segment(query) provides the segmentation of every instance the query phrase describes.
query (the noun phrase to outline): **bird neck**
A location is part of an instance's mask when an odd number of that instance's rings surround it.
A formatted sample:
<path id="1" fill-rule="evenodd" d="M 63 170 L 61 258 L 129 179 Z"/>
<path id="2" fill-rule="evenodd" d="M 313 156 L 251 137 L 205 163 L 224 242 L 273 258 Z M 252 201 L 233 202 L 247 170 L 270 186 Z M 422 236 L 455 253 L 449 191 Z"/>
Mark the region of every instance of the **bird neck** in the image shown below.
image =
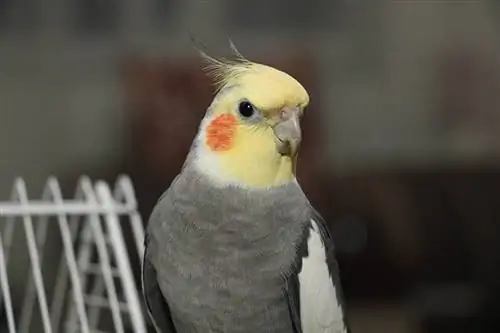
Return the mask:
<path id="1" fill-rule="evenodd" d="M 194 152 L 192 163 L 199 172 L 205 175 L 221 186 L 232 185 L 249 188 L 268 188 L 280 186 L 287 184 L 295 180 L 295 169 L 296 159 L 281 155 L 274 150 L 268 149 L 263 149 L 257 145 L 250 146 L 245 149 L 237 149 L 221 153 L 208 150 L 202 145 L 198 145 Z"/>

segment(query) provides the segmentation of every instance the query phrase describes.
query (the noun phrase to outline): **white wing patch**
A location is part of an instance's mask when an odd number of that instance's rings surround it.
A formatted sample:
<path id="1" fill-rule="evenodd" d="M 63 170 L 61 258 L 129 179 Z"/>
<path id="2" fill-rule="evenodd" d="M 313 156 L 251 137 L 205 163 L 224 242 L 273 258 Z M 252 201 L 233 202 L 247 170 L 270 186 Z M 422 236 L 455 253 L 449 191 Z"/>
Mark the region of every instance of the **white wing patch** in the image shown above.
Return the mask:
<path id="1" fill-rule="evenodd" d="M 311 220 L 312 226 L 308 240 L 308 256 L 302 259 L 302 269 L 298 276 L 300 284 L 300 313 L 303 333 L 345 333 L 347 332 L 344 322 L 342 310 L 337 297 L 336 289 L 332 282 L 327 265 L 325 249 L 318 227 L 315 221 Z"/>

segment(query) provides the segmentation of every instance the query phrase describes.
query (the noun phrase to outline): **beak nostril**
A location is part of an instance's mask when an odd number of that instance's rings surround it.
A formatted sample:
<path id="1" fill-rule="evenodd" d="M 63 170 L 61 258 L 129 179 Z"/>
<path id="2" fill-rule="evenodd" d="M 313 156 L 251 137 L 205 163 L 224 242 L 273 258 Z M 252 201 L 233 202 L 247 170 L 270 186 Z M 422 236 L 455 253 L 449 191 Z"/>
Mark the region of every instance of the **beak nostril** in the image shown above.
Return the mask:
<path id="1" fill-rule="evenodd" d="M 295 108 L 285 107 L 280 111 L 279 116 L 280 120 L 285 121 L 293 117 L 298 116 L 299 116 L 300 112 L 300 110 Z"/>
<path id="2" fill-rule="evenodd" d="M 286 109 L 282 109 L 284 110 L 281 110 L 280 114 L 280 118 L 282 119 L 286 119 L 287 117 L 287 113 L 288 113 Z"/>

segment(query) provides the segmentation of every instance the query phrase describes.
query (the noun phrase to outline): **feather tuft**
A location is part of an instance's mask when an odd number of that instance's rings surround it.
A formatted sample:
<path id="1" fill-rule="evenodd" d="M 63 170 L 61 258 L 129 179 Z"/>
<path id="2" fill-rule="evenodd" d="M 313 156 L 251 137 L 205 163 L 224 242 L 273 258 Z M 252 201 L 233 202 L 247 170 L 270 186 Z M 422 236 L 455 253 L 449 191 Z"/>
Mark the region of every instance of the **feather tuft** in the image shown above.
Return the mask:
<path id="1" fill-rule="evenodd" d="M 216 58 L 208 54 L 206 46 L 192 34 L 191 35 L 191 39 L 193 46 L 200 55 L 205 64 L 204 69 L 213 80 L 216 87 L 216 92 L 229 85 L 231 85 L 239 79 L 239 78 L 250 70 L 254 64 L 243 56 L 237 49 L 232 40 L 229 40 L 230 47 L 232 52 L 232 57 L 228 58 Z"/>

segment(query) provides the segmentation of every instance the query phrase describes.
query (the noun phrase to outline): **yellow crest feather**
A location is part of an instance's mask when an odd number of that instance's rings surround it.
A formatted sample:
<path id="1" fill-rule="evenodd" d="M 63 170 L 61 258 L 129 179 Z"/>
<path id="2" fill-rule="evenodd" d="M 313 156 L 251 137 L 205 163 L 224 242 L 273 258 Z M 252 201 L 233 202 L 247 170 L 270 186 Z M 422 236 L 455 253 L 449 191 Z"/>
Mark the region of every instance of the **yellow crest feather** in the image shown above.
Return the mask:
<path id="1" fill-rule="evenodd" d="M 195 45 L 196 50 L 199 52 L 206 65 L 204 69 L 212 78 L 216 87 L 216 91 L 218 91 L 225 86 L 235 81 L 251 69 L 254 63 L 246 59 L 238 50 L 232 41 L 230 39 L 229 42 L 233 57 L 231 58 L 216 58 L 209 55 L 199 47 L 200 42 L 192 41 L 199 46 Z"/>
<path id="2" fill-rule="evenodd" d="M 263 112 L 275 111 L 287 105 L 304 107 L 308 105 L 309 99 L 308 93 L 302 85 L 295 79 L 288 74 L 269 66 L 252 62 L 246 59 L 237 49 L 233 42 L 229 40 L 230 45 L 232 52 L 232 57 L 228 58 L 216 58 L 209 55 L 203 49 L 205 47 L 192 36 L 192 40 L 196 49 L 200 54 L 206 65 L 204 69 L 212 78 L 216 87 L 216 94 L 223 88 L 229 86 L 238 85 L 244 87 L 245 91 L 245 97 L 251 100 L 251 102 Z"/>

